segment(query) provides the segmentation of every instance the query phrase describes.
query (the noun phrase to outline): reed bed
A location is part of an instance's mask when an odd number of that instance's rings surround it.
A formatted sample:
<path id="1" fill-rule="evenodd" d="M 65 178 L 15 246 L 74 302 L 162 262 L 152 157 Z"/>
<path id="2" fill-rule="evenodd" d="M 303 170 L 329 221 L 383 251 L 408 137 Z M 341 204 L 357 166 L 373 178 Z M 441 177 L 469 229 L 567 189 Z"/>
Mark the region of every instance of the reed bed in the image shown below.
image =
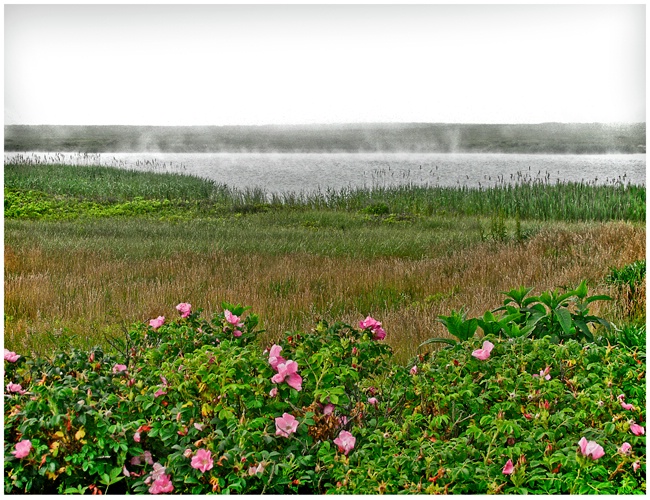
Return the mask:
<path id="1" fill-rule="evenodd" d="M 288 210 L 385 211 L 390 213 L 426 216 L 450 214 L 469 216 L 492 216 L 500 214 L 505 217 L 526 220 L 600 221 L 615 220 L 645 221 L 645 186 L 632 185 L 621 179 L 614 179 L 603 185 L 593 182 L 551 183 L 548 176 L 535 177 L 522 173 L 509 182 L 501 177 L 493 186 L 476 188 L 464 186 L 447 187 L 407 184 L 399 186 L 316 191 L 307 193 L 293 193 L 273 194 L 259 188 L 239 189 L 192 176 L 160 172 L 145 172 L 107 166 L 95 166 L 84 163 L 66 164 L 30 161 L 28 157 L 19 156 L 5 165 L 5 189 L 40 191 L 69 198 L 73 201 L 81 199 L 102 203 L 112 203 L 137 198 L 200 202 L 206 212 L 231 213 L 246 213 L 264 210 Z"/>
<path id="2" fill-rule="evenodd" d="M 106 343 L 105 337 L 119 336 L 123 327 L 134 321 L 145 321 L 159 315 L 175 317 L 174 305 L 186 300 L 210 314 L 219 311 L 222 300 L 249 305 L 261 316 L 266 331 L 262 341 L 270 342 L 286 330 L 308 330 L 317 318 L 357 322 L 368 314 L 381 320 L 389 333 L 388 340 L 401 360 L 413 354 L 424 339 L 445 334 L 436 317 L 464 306 L 472 316 L 501 305 L 501 292 L 521 285 L 534 286 L 536 291 L 574 285 L 586 278 L 594 291 L 608 292 L 604 279 L 610 267 L 623 265 L 645 256 L 645 227 L 626 222 L 556 225 L 546 227 L 524 242 L 479 241 L 463 245 L 452 243 L 415 260 L 394 256 L 358 257 L 351 253 L 334 256 L 304 252 L 278 252 L 222 250 L 217 236 L 212 249 L 206 247 L 166 248 L 150 246 L 152 239 L 141 238 L 139 244 L 119 238 L 106 245 L 108 234 L 88 232 L 73 240 L 61 235 L 61 226 L 73 233 L 75 224 L 49 223 L 9 226 L 5 243 L 5 346 L 15 351 L 42 353 L 72 334 L 76 345 Z"/>

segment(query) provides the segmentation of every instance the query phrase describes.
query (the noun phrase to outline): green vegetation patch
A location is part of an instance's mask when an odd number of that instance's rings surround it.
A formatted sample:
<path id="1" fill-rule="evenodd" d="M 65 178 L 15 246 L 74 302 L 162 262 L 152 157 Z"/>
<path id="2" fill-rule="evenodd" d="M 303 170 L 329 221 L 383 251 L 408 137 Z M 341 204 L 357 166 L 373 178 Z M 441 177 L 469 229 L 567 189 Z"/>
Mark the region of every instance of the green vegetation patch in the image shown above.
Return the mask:
<path id="1" fill-rule="evenodd" d="M 570 340 L 557 344 L 549 338 L 506 337 L 494 332 L 480 339 L 471 336 L 449 348 L 413 358 L 405 365 L 396 364 L 381 322 L 369 317 L 354 324 L 318 322 L 309 333 L 287 332 L 277 344 L 259 343 L 258 317 L 240 305 L 226 304 L 209 320 L 183 302 L 175 319 L 160 317 L 132 326 L 122 339 L 115 339 L 112 350 L 59 350 L 42 359 L 5 351 L 4 457 L 4 493 L 259 494 L 490 494 L 642 494 L 646 491 L 645 346 L 628 335 L 625 343 Z"/>

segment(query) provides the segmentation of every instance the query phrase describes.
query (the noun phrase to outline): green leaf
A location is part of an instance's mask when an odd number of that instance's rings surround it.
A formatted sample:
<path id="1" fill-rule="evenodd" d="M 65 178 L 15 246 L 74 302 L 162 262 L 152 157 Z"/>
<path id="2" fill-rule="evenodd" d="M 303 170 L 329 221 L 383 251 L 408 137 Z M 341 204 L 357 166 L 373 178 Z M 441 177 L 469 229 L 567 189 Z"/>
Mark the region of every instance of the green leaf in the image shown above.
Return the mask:
<path id="1" fill-rule="evenodd" d="M 572 320 L 570 312 L 565 308 L 559 308 L 554 310 L 555 317 L 557 318 L 560 325 L 562 329 L 567 335 L 571 335 L 571 330 Z"/>
<path id="2" fill-rule="evenodd" d="M 430 338 L 425 341 L 418 346 L 418 349 L 429 344 L 438 342 L 442 343 L 446 343 L 452 346 L 456 346 L 457 342 L 451 339 L 443 338 Z"/>

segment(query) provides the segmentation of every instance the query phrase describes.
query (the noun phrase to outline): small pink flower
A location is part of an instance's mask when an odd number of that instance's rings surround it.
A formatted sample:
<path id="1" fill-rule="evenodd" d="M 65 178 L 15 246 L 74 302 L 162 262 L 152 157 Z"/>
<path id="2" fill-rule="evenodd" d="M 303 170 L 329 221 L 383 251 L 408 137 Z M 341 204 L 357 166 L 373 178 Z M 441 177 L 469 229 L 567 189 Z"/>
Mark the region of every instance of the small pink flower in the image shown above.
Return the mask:
<path id="1" fill-rule="evenodd" d="M 160 389 L 154 393 L 154 397 L 156 398 L 163 395 L 167 394 L 166 390 Z"/>
<path id="2" fill-rule="evenodd" d="M 353 449 L 355 445 L 356 439 L 349 431 L 342 430 L 339 435 L 333 442 L 338 446 L 340 452 L 342 452 L 346 455 Z"/>
<path id="3" fill-rule="evenodd" d="M 551 378 L 550 373 L 549 375 L 550 367 L 547 366 L 544 370 L 540 370 L 539 375 L 537 374 L 533 374 L 533 377 L 541 377 L 545 379 L 546 380 L 550 380 Z"/>
<path id="4" fill-rule="evenodd" d="M 143 456 L 144 459 L 146 463 L 150 465 L 154 465 L 154 464 L 151 452 L 147 450 L 148 451 L 144 451 Z"/>
<path id="5" fill-rule="evenodd" d="M 236 330 L 233 332 L 233 336 L 236 337 L 240 337 L 242 336 L 242 332 L 240 330 Z"/>
<path id="6" fill-rule="evenodd" d="M 130 461 L 131 465 L 140 465 L 142 456 L 133 456 Z"/>
<path id="7" fill-rule="evenodd" d="M 211 456 L 211 452 L 207 450 L 203 449 L 198 449 L 195 454 L 191 461 L 191 466 L 194 468 L 199 470 L 204 473 L 208 470 L 212 469 L 213 465 L 213 460 Z"/>
<path id="8" fill-rule="evenodd" d="M 19 384 L 11 383 L 9 383 L 6 387 L 8 393 L 12 393 L 25 394 L 26 391 L 21 388 L 23 387 Z"/>
<path id="9" fill-rule="evenodd" d="M 277 395 L 278 391 L 277 387 L 275 387 L 271 389 L 269 393 L 270 397 L 275 397 Z"/>
<path id="10" fill-rule="evenodd" d="M 15 445 L 15 450 L 11 452 L 16 458 L 21 459 L 28 456 L 32 448 L 32 444 L 31 444 L 30 440 L 22 440 Z"/>
<path id="11" fill-rule="evenodd" d="M 415 365 L 410 369 L 409 373 L 412 375 L 416 375 L 418 371 L 417 366 Z"/>
<path id="12" fill-rule="evenodd" d="M 605 455 L 603 447 L 598 444 L 594 441 L 587 441 L 585 437 L 582 437 L 578 444 L 581 452 L 583 456 L 589 457 L 594 460 L 598 459 Z"/>
<path id="13" fill-rule="evenodd" d="M 191 304 L 187 303 L 179 303 L 176 307 L 176 308 L 181 314 L 181 318 L 187 318 L 191 313 Z"/>
<path id="14" fill-rule="evenodd" d="M 377 398 L 373 397 L 367 399 L 368 403 L 374 406 L 376 406 L 378 405 L 378 401 Z"/>
<path id="15" fill-rule="evenodd" d="M 4 351 L 4 359 L 7 361 L 12 362 L 12 363 L 17 361 L 21 356 L 16 354 L 15 352 L 9 351 L 9 350 L 5 348 Z"/>
<path id="16" fill-rule="evenodd" d="M 373 333 L 374 337 L 372 338 L 375 340 L 383 340 L 386 336 L 386 332 L 381 327 L 382 323 L 376 320 L 369 316 L 367 316 L 365 320 L 359 323 L 361 329 L 370 329 Z"/>
<path id="17" fill-rule="evenodd" d="M 624 401 L 620 401 L 622 408 L 626 410 L 634 410 L 634 406 L 631 404 L 625 403 Z"/>
<path id="18" fill-rule="evenodd" d="M 302 377 L 297 372 L 298 366 L 296 362 L 289 359 L 286 363 L 281 363 L 277 365 L 278 373 L 272 377 L 271 381 L 274 383 L 281 383 L 286 380 L 287 384 L 298 391 L 302 389 L 301 382 L 302 384 Z"/>
<path id="19" fill-rule="evenodd" d="M 490 341 L 484 341 L 481 349 L 474 350 L 471 354 L 476 358 L 480 360 L 487 360 L 489 357 L 492 350 L 494 346 Z"/>
<path id="20" fill-rule="evenodd" d="M 243 326 L 243 322 L 240 322 L 240 317 L 233 314 L 228 310 L 224 310 L 224 316 L 227 322 L 234 326 L 239 327 Z"/>
<path id="21" fill-rule="evenodd" d="M 632 433 L 638 436 L 641 435 L 645 434 L 645 432 L 644 427 L 641 426 L 635 423 L 630 424 L 630 429 Z"/>
<path id="22" fill-rule="evenodd" d="M 632 447 L 628 442 L 624 442 L 621 446 L 619 450 L 620 453 L 624 455 L 628 455 L 631 453 Z"/>
<path id="23" fill-rule="evenodd" d="M 150 319 L 149 326 L 150 326 L 155 330 L 164 324 L 165 318 L 164 316 L 160 316 L 156 318 L 151 320 Z"/>
<path id="24" fill-rule="evenodd" d="M 170 475 L 163 474 L 155 480 L 152 486 L 148 489 L 149 493 L 154 494 L 167 493 L 171 493 L 173 490 L 173 485 L 171 481 Z"/>
<path id="25" fill-rule="evenodd" d="M 276 430 L 276 434 L 285 437 L 289 437 L 289 435 L 296 432 L 299 422 L 290 414 L 285 412 L 282 416 L 275 418 Z"/>
<path id="26" fill-rule="evenodd" d="M 373 338 L 375 340 L 384 340 L 386 336 L 386 333 L 383 328 L 379 327 L 373 330 L 372 330 L 374 335 Z"/>
<path id="27" fill-rule="evenodd" d="M 280 352 L 282 351 L 282 347 L 278 345 L 274 344 L 271 348 L 269 352 L 269 363 L 273 369 L 277 371 L 278 364 L 282 363 L 286 363 L 286 360 L 280 356 Z"/>
<path id="28" fill-rule="evenodd" d="M 115 364 L 112 369 L 112 372 L 115 374 L 122 372 L 124 372 L 127 370 L 127 366 L 122 364 Z"/>
<path id="29" fill-rule="evenodd" d="M 370 316 L 367 316 L 365 320 L 361 321 L 359 324 L 361 329 L 367 329 L 369 328 L 373 330 L 377 328 L 381 327 L 382 324 Z"/>
<path id="30" fill-rule="evenodd" d="M 332 414 L 334 411 L 335 406 L 331 403 L 329 403 L 325 405 L 323 409 L 323 414 L 326 415 Z"/>
<path id="31" fill-rule="evenodd" d="M 194 427 L 199 431 L 202 431 L 204 427 L 204 424 L 194 423 Z"/>
<path id="32" fill-rule="evenodd" d="M 193 454 L 192 450 L 188 448 L 184 451 L 183 456 L 187 458 L 191 458 L 193 455 Z"/>
<path id="33" fill-rule="evenodd" d="M 135 432 L 134 436 L 133 437 L 134 441 L 139 443 L 140 441 L 141 443 L 141 436 L 140 432 Z"/>
<path id="34" fill-rule="evenodd" d="M 632 464 L 632 466 L 635 473 L 639 467 L 640 469 L 640 465 L 641 467 L 640 461 L 637 461 Z"/>
<path id="35" fill-rule="evenodd" d="M 347 416 L 340 416 L 339 419 L 340 424 L 344 426 L 345 425 L 348 423 L 348 419 Z"/>
<path id="36" fill-rule="evenodd" d="M 508 475 L 512 474 L 514 470 L 514 466 L 511 459 L 509 459 L 506 463 L 502 470 L 502 472 L 504 475 Z"/>
<path id="37" fill-rule="evenodd" d="M 260 463 L 257 467 L 253 466 L 251 466 L 248 470 L 248 472 L 249 476 L 253 476 L 257 474 L 263 473 L 264 469 L 264 467 L 262 463 Z"/>

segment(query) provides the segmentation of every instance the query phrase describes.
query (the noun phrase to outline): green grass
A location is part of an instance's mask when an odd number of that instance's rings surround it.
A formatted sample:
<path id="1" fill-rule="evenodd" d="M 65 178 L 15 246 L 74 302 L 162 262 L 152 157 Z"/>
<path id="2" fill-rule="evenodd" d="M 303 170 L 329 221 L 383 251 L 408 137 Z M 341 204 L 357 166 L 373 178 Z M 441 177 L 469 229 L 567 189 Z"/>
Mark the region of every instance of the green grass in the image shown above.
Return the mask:
<path id="1" fill-rule="evenodd" d="M 61 250 L 71 247 L 121 255 L 125 258 L 140 259 L 173 255 L 180 252 L 208 253 L 212 252 L 255 253 L 278 255 L 301 253 L 326 256 L 351 256 L 367 258 L 394 257 L 416 259 L 447 254 L 481 242 L 489 232 L 489 221 L 476 218 L 443 217 L 419 218 L 402 222 L 387 222 L 361 214 L 311 210 L 298 212 L 272 212 L 207 219 L 174 220 L 158 220 L 139 217 L 118 218 L 114 217 L 55 221 L 39 220 L 5 220 L 5 230 L 14 246 L 44 246 L 48 249 Z M 525 223 L 524 226 L 529 233 L 537 232 L 541 226 L 535 223 Z M 510 225 L 510 237 L 514 239 L 514 226 Z"/>
<path id="2" fill-rule="evenodd" d="M 393 331 L 400 357 L 412 350 L 440 326 L 434 318 L 462 305 L 483 309 L 496 305 L 486 301 L 505 289 L 524 284 L 554 288 L 587 278 L 599 281 L 610 268 L 644 257 L 645 187 L 535 184 L 484 189 L 399 187 L 387 189 L 327 191 L 306 196 L 291 194 L 275 198 L 260 190 L 241 191 L 190 176 L 131 171 L 108 167 L 23 164 L 5 165 L 5 342 L 27 349 L 50 349 L 43 341 L 49 334 L 59 345 L 67 334 L 77 336 L 75 342 L 101 342 L 104 334 L 114 336 L 131 320 L 174 314 L 173 305 L 185 300 L 210 310 L 223 300 L 249 303 L 269 319 L 269 339 L 289 329 L 302 329 L 316 316 L 356 319 L 370 313 L 382 318 Z M 409 317 L 418 324 L 404 324 L 403 317 Z M 636 221 L 600 223 L 614 219 Z"/>
<path id="3" fill-rule="evenodd" d="M 296 194 L 272 195 L 260 189 L 240 190 L 195 177 L 177 174 L 142 172 L 109 167 L 36 164 L 23 163 L 5 165 L 5 218 L 58 218 L 147 215 L 158 217 L 210 217 L 235 213 L 245 214 L 265 211 L 314 210 L 361 212 L 367 215 L 393 216 L 391 220 L 400 221 L 402 215 L 432 216 L 437 215 L 453 215 L 491 217 L 500 214 L 504 217 L 526 220 L 563 221 L 601 221 L 616 220 L 645 221 L 645 186 L 617 184 L 602 186 L 586 183 L 571 183 L 553 184 L 538 180 L 511 185 L 506 183 L 488 188 L 403 186 L 386 188 L 329 190 L 310 194 Z"/>

